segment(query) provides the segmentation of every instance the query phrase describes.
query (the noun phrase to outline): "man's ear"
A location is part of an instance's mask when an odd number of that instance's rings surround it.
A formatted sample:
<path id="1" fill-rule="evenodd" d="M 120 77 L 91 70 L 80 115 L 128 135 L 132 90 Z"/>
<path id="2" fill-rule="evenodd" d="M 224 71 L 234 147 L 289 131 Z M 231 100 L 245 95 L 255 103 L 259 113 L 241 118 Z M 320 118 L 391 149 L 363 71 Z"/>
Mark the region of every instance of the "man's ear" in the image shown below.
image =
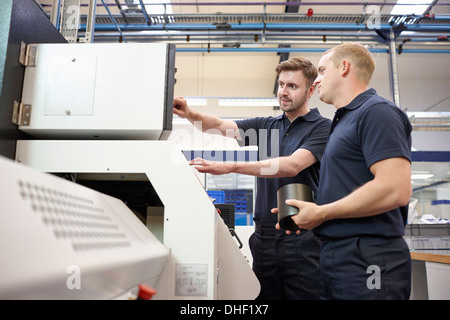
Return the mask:
<path id="1" fill-rule="evenodd" d="M 348 76 L 352 67 L 351 63 L 347 60 L 344 60 L 342 63 L 341 73 L 344 77 Z"/>
<path id="2" fill-rule="evenodd" d="M 312 98 L 310 97 L 314 94 L 316 86 L 315 87 L 315 83 L 314 83 L 308 88 L 307 93 L 307 97 L 310 98 Z"/>

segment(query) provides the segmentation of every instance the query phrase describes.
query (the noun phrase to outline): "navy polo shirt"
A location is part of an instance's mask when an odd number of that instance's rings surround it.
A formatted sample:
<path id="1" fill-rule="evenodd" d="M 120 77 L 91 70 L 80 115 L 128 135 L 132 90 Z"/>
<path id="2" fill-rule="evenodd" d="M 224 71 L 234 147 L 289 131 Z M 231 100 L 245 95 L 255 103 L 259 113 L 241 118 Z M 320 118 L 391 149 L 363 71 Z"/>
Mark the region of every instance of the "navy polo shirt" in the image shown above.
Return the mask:
<path id="1" fill-rule="evenodd" d="M 291 123 L 287 117 L 283 114 L 277 117 L 259 117 L 235 121 L 241 133 L 242 141 L 240 141 L 240 145 L 258 145 L 258 160 L 262 160 L 290 155 L 300 148 L 306 149 L 312 152 L 319 161 L 322 158 L 331 124 L 331 120 L 321 116 L 318 109 L 312 109 L 305 115 L 297 118 Z M 284 185 L 292 183 L 300 183 L 308 185 L 315 192 L 317 192 L 319 179 L 320 162 L 316 163 L 307 168 L 294 177 L 278 178 L 263 178 L 257 177 L 257 188 L 254 215 L 255 222 L 263 225 L 274 226 L 277 221 L 277 215 L 270 212 L 270 210 L 277 207 L 277 190 Z"/>
<path id="2" fill-rule="evenodd" d="M 411 133 L 412 127 L 405 113 L 391 102 L 377 95 L 375 89 L 370 89 L 358 95 L 349 105 L 337 110 L 333 120 L 328 143 L 323 157 L 320 175 L 321 179 L 317 199 L 319 205 L 330 203 L 345 197 L 356 189 L 374 178 L 368 167 L 380 160 L 396 157 L 403 157 L 411 161 Z M 313 231 L 327 237 L 340 238 L 362 235 L 390 237 L 400 236 L 404 235 L 404 227 L 407 220 L 407 207 L 403 207 L 369 217 L 331 220 L 325 222 Z"/>

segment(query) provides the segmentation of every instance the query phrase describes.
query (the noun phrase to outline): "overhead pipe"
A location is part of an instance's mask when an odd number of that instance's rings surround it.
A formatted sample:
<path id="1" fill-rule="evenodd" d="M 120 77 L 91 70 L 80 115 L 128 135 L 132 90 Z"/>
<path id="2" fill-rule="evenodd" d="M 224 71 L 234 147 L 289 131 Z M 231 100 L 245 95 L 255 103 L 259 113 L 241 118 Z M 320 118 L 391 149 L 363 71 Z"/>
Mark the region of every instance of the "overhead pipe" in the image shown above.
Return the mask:
<path id="1" fill-rule="evenodd" d="M 367 27 L 363 24 L 358 25 L 354 24 L 345 24 L 309 23 L 300 24 L 294 23 L 251 23 L 243 24 L 233 23 L 231 24 L 227 24 L 227 30 L 286 30 L 290 31 L 297 30 L 342 30 L 365 31 Z M 101 31 L 107 31 L 116 30 L 118 26 L 123 31 L 141 30 L 198 30 L 221 31 L 216 25 L 212 24 L 155 24 L 151 25 L 135 24 L 96 24 L 96 30 Z M 405 30 L 412 31 L 431 31 L 450 32 L 450 25 L 425 25 L 411 24 L 409 25 L 405 25 Z M 393 29 L 393 26 L 389 24 L 380 24 L 380 27 L 376 30 L 389 30 Z M 80 30 L 85 30 L 86 24 L 80 25 Z"/>
<path id="2" fill-rule="evenodd" d="M 320 48 L 280 48 L 275 48 L 176 48 L 176 52 L 238 52 L 236 53 L 243 52 L 272 52 L 276 53 L 289 52 L 324 52 L 328 49 Z M 386 52 L 385 48 L 383 52 Z"/>
<path id="3" fill-rule="evenodd" d="M 147 11 L 143 2 L 143 0 L 139 0 L 140 6 L 146 20 L 149 25 L 151 24 Z"/>
<path id="4" fill-rule="evenodd" d="M 335 38 L 347 40 L 353 38 L 360 40 L 376 41 L 379 37 L 377 33 L 373 31 L 368 31 L 363 33 L 356 31 L 335 31 L 329 30 L 325 33 L 319 30 L 311 30 L 309 31 L 288 31 L 284 32 L 280 31 L 272 31 L 267 35 L 272 39 L 292 38 L 293 39 L 302 37 L 307 38 L 316 37 L 323 42 L 323 36 L 325 35 L 328 40 Z M 230 31 L 224 32 L 196 31 L 160 30 L 152 31 L 148 30 L 138 31 L 128 31 L 125 35 L 132 37 L 166 37 L 170 34 L 170 37 L 183 37 L 190 36 L 191 40 L 195 37 L 205 37 L 209 38 L 214 37 L 219 37 L 223 36 L 228 38 L 247 37 L 251 38 L 253 43 L 255 32 L 253 31 Z M 448 42 L 438 38 L 443 34 L 415 33 L 410 33 L 406 36 L 401 35 L 397 36 L 397 40 L 406 39 L 410 39 L 411 42 L 438 42 L 445 46 Z M 97 32 L 95 36 L 102 37 L 108 37 L 114 34 L 107 31 L 103 32 L 104 33 Z"/>
<path id="5" fill-rule="evenodd" d="M 443 50 L 435 49 L 437 50 L 429 49 L 403 49 L 403 53 L 408 53 L 427 54 L 450 54 L 450 50 Z"/>
<path id="6" fill-rule="evenodd" d="M 194 37 L 191 35 L 150 35 L 142 36 L 135 34 L 126 33 L 128 41 L 143 42 L 162 42 L 178 44 L 208 44 L 213 45 L 217 44 L 238 47 L 250 46 L 263 44 L 258 42 L 254 42 L 254 37 L 252 36 L 231 37 L 224 40 L 223 38 L 212 36 L 198 36 Z M 322 38 L 308 39 L 298 39 L 274 38 L 270 37 L 265 40 L 264 45 L 324 45 Z M 345 42 L 356 42 L 369 45 L 376 43 L 376 39 L 359 38 L 346 38 L 341 37 L 337 38 L 329 38 L 326 42 L 326 44 L 335 44 Z M 117 33 L 99 34 L 97 32 L 96 37 L 97 42 L 104 41 L 111 41 L 111 39 L 117 38 Z M 189 43 L 186 42 L 186 37 L 189 37 Z M 167 37 L 171 37 L 168 40 Z"/>
<path id="7" fill-rule="evenodd" d="M 439 37 L 434 37 L 432 38 L 419 38 L 411 39 L 408 41 L 415 42 L 440 42 L 444 44 L 449 44 L 449 41 L 448 36 L 446 40 L 439 39 Z M 448 43 L 445 43 L 446 42 Z"/>
<path id="8" fill-rule="evenodd" d="M 220 35 L 227 36 L 249 36 L 254 37 L 255 33 L 260 30 L 252 31 L 254 30 L 239 30 L 222 32 L 218 31 L 213 33 L 209 31 L 173 30 L 132 30 L 127 32 L 128 35 L 167 35 L 169 31 L 171 35 L 179 35 L 184 36 L 188 35 L 195 36 L 215 36 Z M 309 31 L 271 31 L 270 34 L 273 37 L 297 37 L 301 36 L 310 37 L 318 37 L 323 38 L 324 33 L 321 31 L 311 30 Z M 355 31 L 346 31 L 342 32 L 338 31 L 329 31 L 325 35 L 328 37 L 377 37 L 378 35 L 372 31 L 362 33 Z M 108 31 L 117 31 L 115 30 L 105 30 L 104 35 L 108 35 Z M 415 37 L 412 35 L 408 37 Z M 100 35 L 103 33 L 97 33 Z"/>
<path id="9" fill-rule="evenodd" d="M 389 2 L 374 2 L 368 3 L 367 1 L 363 2 L 340 2 L 318 1 L 306 2 L 299 0 L 300 1 L 284 2 L 226 2 L 204 2 L 200 3 L 196 2 L 169 2 L 173 6 L 198 6 L 196 5 L 211 6 L 221 5 L 228 6 L 247 6 L 270 5 L 280 5 L 284 6 L 291 5 L 318 5 L 331 6 L 335 5 L 344 6 L 353 5 L 360 6 L 364 6 L 368 4 L 373 5 L 381 5 L 385 6 L 394 5 L 398 5 L 397 1 Z M 422 5 L 426 3 L 411 3 L 409 4 L 400 4 L 403 5 Z M 448 3 L 436 3 L 435 5 L 448 5 Z M 165 3 L 154 3 L 154 5 L 162 5 Z M 150 3 L 147 5 L 151 5 Z"/>
<path id="10" fill-rule="evenodd" d="M 328 31 L 328 33 L 311 31 L 285 32 L 273 32 L 267 33 L 267 37 L 265 41 L 260 41 L 260 37 L 255 39 L 255 35 L 259 35 L 258 31 L 231 31 L 223 32 L 197 31 L 173 31 L 163 30 L 151 31 L 147 30 L 143 31 L 126 31 L 127 37 L 143 38 L 143 40 L 147 40 L 160 37 L 170 41 L 174 38 L 185 38 L 189 36 L 190 40 L 204 39 L 208 42 L 214 43 L 214 39 L 220 39 L 225 37 L 227 42 L 243 41 L 247 40 L 252 43 L 269 43 L 276 40 L 295 43 L 295 40 L 312 40 L 316 39 L 323 43 L 326 35 L 326 41 L 335 39 L 345 41 L 350 41 L 350 39 L 356 39 L 359 41 L 369 41 L 376 42 L 379 36 L 374 32 L 361 33 L 359 32 L 333 32 Z M 96 35 L 99 38 L 105 38 L 115 36 L 114 32 L 104 31 L 106 32 L 97 32 Z"/>
<path id="11" fill-rule="evenodd" d="M 237 37 L 241 36 L 244 37 L 252 37 L 254 40 L 255 31 L 237 31 L 217 32 L 213 33 L 209 31 L 189 31 L 191 30 L 184 31 L 170 30 L 172 31 L 163 30 L 151 31 L 147 30 L 141 31 L 129 31 L 125 34 L 133 36 L 167 36 L 169 31 L 169 36 L 183 36 L 190 35 L 194 37 L 199 36 L 214 36 Z M 270 32 L 270 37 L 277 37 L 281 38 L 286 37 L 317 37 L 323 40 L 323 34 L 328 37 L 341 38 L 346 37 L 371 38 L 373 39 L 379 36 L 374 32 L 368 32 L 363 34 L 358 32 L 342 32 L 334 33 L 328 32 L 325 34 L 322 32 L 317 32 L 311 31 L 312 32 L 299 31 L 297 32 Z M 106 31 L 103 33 L 96 33 L 99 35 L 109 35 L 111 32 Z"/>
<path id="12" fill-rule="evenodd" d="M 397 56 L 395 40 L 395 35 L 393 30 L 390 30 L 388 44 L 388 49 L 389 57 L 388 55 L 389 72 L 390 78 L 389 76 L 390 84 L 391 88 L 392 100 L 399 108 L 400 106 L 400 101 L 399 86 L 398 77 L 397 60 Z"/>
<path id="13" fill-rule="evenodd" d="M 227 37 L 235 37 L 229 39 L 225 42 L 218 36 L 214 36 L 207 32 L 194 33 L 188 32 L 182 32 L 174 34 L 170 34 L 170 43 L 179 43 L 186 44 L 185 36 L 191 35 L 190 44 L 210 44 L 239 43 L 240 45 L 257 44 L 261 44 L 253 42 L 254 37 L 250 34 L 226 34 Z M 209 48 L 193 47 L 187 48 L 176 47 L 176 52 L 272 52 L 276 53 L 289 52 L 322 52 L 327 49 L 315 48 L 277 48 L 247 47 Z M 269 37 L 264 44 L 271 45 L 279 44 L 280 42 L 294 44 L 309 44 L 323 46 L 327 44 L 329 47 L 338 43 L 356 41 L 363 43 L 380 45 L 375 38 L 357 35 L 359 39 L 353 39 L 351 34 L 343 36 L 339 35 L 330 36 L 325 44 L 321 37 L 317 36 L 317 40 L 306 39 L 292 40 L 280 39 Z M 129 40 L 138 42 L 143 41 L 167 41 L 167 32 L 159 32 L 155 34 L 141 34 L 138 32 L 129 32 L 125 34 Z M 431 54 L 450 54 L 450 50 L 444 49 L 426 49 L 413 48 L 409 49 L 402 49 L 402 53 Z M 96 33 L 96 41 L 103 41 L 101 40 L 120 36 L 116 33 Z M 382 48 L 368 48 L 372 53 L 388 53 L 388 49 Z M 434 42 L 435 47 L 440 42 Z M 311 34 L 305 34 L 307 38 Z M 164 37 L 164 39 L 158 39 L 158 37 Z M 427 41 L 420 44 L 427 44 Z M 194 38 L 199 36 L 204 38 Z M 441 44 L 445 46 L 446 42 Z"/>
<path id="14" fill-rule="evenodd" d="M 110 11 L 106 5 L 104 1 L 105 0 L 101 0 L 101 1 L 103 4 L 115 26 L 115 28 L 120 34 L 124 42 L 127 42 L 125 37 L 123 35 L 122 31 L 120 27 L 115 20 Z M 96 28 L 97 30 L 97 25 Z"/>
<path id="15" fill-rule="evenodd" d="M 149 3 L 144 3 L 144 5 L 153 6 L 160 6 L 169 4 L 173 6 L 262 6 L 266 5 L 273 6 L 286 6 L 288 5 L 293 6 L 297 5 L 308 6 L 364 6 L 369 4 L 373 5 L 384 6 L 395 5 L 399 4 L 395 1 L 391 2 L 370 2 L 372 3 L 364 2 L 339 2 L 319 1 L 305 2 L 300 0 L 296 2 L 200 2 L 171 2 Z M 401 5 L 423 5 L 426 3 L 406 3 Z M 448 5 L 448 3 L 437 3 L 432 6 L 441 6 Z M 112 6 L 116 6 L 109 2 L 107 5 Z M 48 4 L 43 4 L 43 6 L 51 6 Z M 87 4 L 81 4 L 81 6 L 85 6 Z M 127 3 L 122 3 L 125 5 Z"/>
<path id="16" fill-rule="evenodd" d="M 281 52 L 308 52 L 312 53 L 317 52 L 317 53 L 324 52 L 330 48 L 210 48 L 200 48 L 176 48 L 176 52 L 233 52 L 237 53 L 244 52 L 272 52 L 276 53 Z M 426 54 L 424 53 L 445 54 L 450 54 L 450 50 L 442 50 L 420 49 L 404 49 L 403 52 L 406 53 L 419 53 Z M 378 48 L 369 48 L 369 51 L 373 53 L 388 53 L 388 49 Z"/>

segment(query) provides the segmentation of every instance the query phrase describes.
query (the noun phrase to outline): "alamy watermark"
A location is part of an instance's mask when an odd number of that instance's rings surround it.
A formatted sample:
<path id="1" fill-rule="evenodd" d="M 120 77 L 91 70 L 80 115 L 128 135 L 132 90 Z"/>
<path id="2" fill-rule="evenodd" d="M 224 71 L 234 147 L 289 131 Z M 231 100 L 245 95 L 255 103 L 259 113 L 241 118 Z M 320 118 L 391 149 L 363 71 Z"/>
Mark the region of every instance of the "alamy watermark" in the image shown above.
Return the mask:
<path id="1" fill-rule="evenodd" d="M 279 167 L 280 147 L 279 143 L 280 134 L 279 129 L 261 129 L 257 130 L 253 129 L 244 130 L 240 129 L 227 129 L 224 135 L 219 129 L 211 129 L 203 130 L 202 121 L 194 121 L 194 129 L 193 135 L 190 130 L 183 128 L 179 128 L 171 132 L 170 140 L 174 141 L 178 146 L 188 146 L 192 150 L 200 150 L 204 158 L 212 161 L 225 162 L 235 162 L 246 161 L 245 157 L 245 153 L 240 153 L 216 152 L 219 151 L 236 150 L 236 138 L 246 142 L 246 145 L 258 145 L 258 160 L 266 160 L 266 166 L 261 167 L 260 173 L 267 176 L 274 175 L 278 172 Z M 172 159 L 172 163 L 176 164 L 180 164 L 185 161 L 179 158 L 177 150 L 175 150 Z M 213 140 L 215 136 L 222 136 L 229 139 L 221 139 Z M 210 142 L 213 142 L 213 151 L 209 146 Z"/>
<path id="2" fill-rule="evenodd" d="M 69 5 L 67 8 L 65 13 L 68 15 L 66 21 L 65 25 L 66 29 L 70 30 L 74 30 L 78 27 L 79 11 L 80 10 L 79 6 L 75 5 Z"/>
<path id="3" fill-rule="evenodd" d="M 67 279 L 66 282 L 66 287 L 70 290 L 77 289 L 81 289 L 81 270 L 79 266 L 77 265 L 69 265 L 66 270 L 66 273 L 70 274 Z"/>
<path id="4" fill-rule="evenodd" d="M 81 268 L 77 265 L 69 265 L 66 269 L 66 273 L 70 274 L 66 281 L 66 285 L 67 289 L 72 290 L 76 289 L 79 290 L 81 289 Z M 365 272 L 370 275 L 366 281 L 366 285 L 369 290 L 377 289 L 381 289 L 381 271 L 379 266 L 375 265 L 370 265 Z"/>
<path id="5" fill-rule="evenodd" d="M 364 12 L 366 16 L 368 16 L 367 20 L 366 21 L 366 27 L 369 29 L 380 29 L 381 25 L 381 18 L 380 7 L 377 5 L 368 5 L 367 7 L 366 5 Z"/>
<path id="6" fill-rule="evenodd" d="M 379 266 L 375 265 L 370 265 L 367 269 L 366 273 L 371 274 L 367 279 L 366 284 L 368 289 L 372 290 L 375 289 L 380 289 L 381 287 L 381 271 Z"/>

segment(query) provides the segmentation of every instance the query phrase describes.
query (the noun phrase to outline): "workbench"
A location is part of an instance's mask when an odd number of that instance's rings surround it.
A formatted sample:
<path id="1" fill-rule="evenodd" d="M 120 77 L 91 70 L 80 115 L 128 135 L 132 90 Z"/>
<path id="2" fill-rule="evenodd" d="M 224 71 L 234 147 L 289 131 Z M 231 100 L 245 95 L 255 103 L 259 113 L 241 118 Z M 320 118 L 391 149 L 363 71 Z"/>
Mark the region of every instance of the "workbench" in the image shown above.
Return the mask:
<path id="1" fill-rule="evenodd" d="M 412 267 L 412 283 L 411 298 L 413 300 L 450 300 L 450 254 L 433 254 L 415 251 L 411 251 Z M 442 253 L 448 253 L 446 250 Z"/>

